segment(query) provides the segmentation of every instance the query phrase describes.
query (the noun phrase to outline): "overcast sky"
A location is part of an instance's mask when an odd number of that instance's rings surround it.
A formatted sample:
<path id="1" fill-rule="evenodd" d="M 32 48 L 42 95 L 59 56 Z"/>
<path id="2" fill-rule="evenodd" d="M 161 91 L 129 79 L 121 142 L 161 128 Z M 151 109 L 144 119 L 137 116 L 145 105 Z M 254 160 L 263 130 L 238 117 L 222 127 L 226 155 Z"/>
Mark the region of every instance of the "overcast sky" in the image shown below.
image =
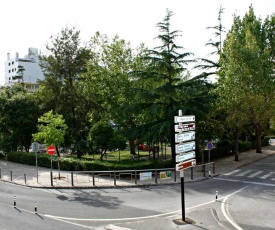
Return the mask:
<path id="1" fill-rule="evenodd" d="M 116 35 L 130 42 L 134 48 L 143 42 L 149 48 L 153 48 L 157 45 L 154 39 L 158 34 L 158 30 L 156 24 L 162 20 L 166 14 L 166 8 L 175 13 L 171 20 L 171 29 L 182 30 L 182 37 L 176 42 L 180 45 L 184 47 L 186 51 L 194 53 L 196 57 L 205 57 L 210 52 L 205 46 L 209 39 L 213 37 L 212 32 L 205 27 L 218 25 L 218 14 L 220 6 L 224 7 L 224 12 L 222 18 L 222 22 L 228 32 L 233 22 L 233 13 L 242 17 L 248 10 L 250 4 L 252 4 L 256 14 L 263 19 L 275 12 L 275 0 L 166 0 L 0 0 L 0 27 L 1 31 L 0 48 L 0 84 L 4 85 L 4 63 L 7 59 L 7 53 L 10 53 L 11 58 L 15 58 L 15 53 L 19 51 L 19 57 L 24 57 L 27 53 L 29 47 L 38 48 L 43 54 L 46 42 L 50 42 L 50 36 L 56 36 L 65 26 L 74 27 L 80 31 L 82 41 L 88 41 L 98 31 L 103 34 L 107 34 L 110 38 Z"/>

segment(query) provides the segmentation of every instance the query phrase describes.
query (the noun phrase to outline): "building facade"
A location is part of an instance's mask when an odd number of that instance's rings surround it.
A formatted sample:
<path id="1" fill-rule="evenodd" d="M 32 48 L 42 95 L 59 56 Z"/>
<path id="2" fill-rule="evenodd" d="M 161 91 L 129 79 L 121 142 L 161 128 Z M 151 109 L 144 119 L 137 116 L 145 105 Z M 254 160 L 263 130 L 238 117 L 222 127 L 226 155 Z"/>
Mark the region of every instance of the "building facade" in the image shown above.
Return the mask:
<path id="1" fill-rule="evenodd" d="M 5 86 L 10 86 L 16 83 L 23 83 L 24 87 L 28 89 L 29 91 L 33 91 L 37 90 L 39 86 L 37 82 L 39 80 L 43 80 L 44 76 L 42 71 L 39 65 L 38 49 L 34 48 L 29 48 L 28 53 L 24 58 L 20 58 L 18 53 L 16 53 L 15 58 L 10 58 L 10 54 L 8 52 L 7 56 L 7 60 L 5 62 Z M 21 75 L 21 77 L 17 77 Z M 22 70 L 21 72 L 19 71 Z"/>

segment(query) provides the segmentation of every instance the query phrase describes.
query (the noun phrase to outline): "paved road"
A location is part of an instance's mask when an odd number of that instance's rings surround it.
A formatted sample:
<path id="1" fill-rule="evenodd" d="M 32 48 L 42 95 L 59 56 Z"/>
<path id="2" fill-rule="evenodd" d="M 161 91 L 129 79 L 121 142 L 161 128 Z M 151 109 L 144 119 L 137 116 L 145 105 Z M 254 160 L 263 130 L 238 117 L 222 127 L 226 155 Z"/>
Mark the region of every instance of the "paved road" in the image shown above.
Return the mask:
<path id="1" fill-rule="evenodd" d="M 274 154 L 274 146 L 270 146 L 261 156 L 253 152 L 241 153 L 240 162 L 234 162 L 232 157 L 216 163 L 221 176 L 198 182 L 185 184 L 185 194 L 186 216 L 194 221 L 194 225 L 178 225 L 172 221 L 181 219 L 181 199 L 180 184 L 148 187 L 96 189 L 45 189 L 20 186 L 0 181 L 0 192 L 1 196 L 0 203 L 0 229 L 8 230 L 13 229 L 69 229 L 95 229 L 100 230 L 107 229 L 111 230 L 134 229 L 138 230 L 151 229 L 165 230 L 182 229 L 187 230 L 209 229 L 213 230 L 226 229 L 271 229 L 275 225 L 274 220 L 274 191 L 275 183 L 273 171 L 275 158 Z M 38 214 L 34 215 L 34 201 L 36 201 Z M 16 198 L 17 208 L 13 207 L 14 195 Z M 218 189 L 218 201 L 214 200 Z M 8 162 L 6 166 L 11 166 Z"/>
<path id="2" fill-rule="evenodd" d="M 273 208 L 275 204 L 274 195 L 275 182 L 272 177 L 259 178 L 269 174 L 274 167 L 275 155 L 242 167 L 239 172 L 230 172 L 226 175 L 199 182 L 185 184 L 185 191 L 186 217 L 196 222 L 192 225 L 177 225 L 172 221 L 181 219 L 181 201 L 180 184 L 176 185 L 138 188 L 80 189 L 43 189 L 23 187 L 4 182 L 0 182 L 1 199 L 0 204 L 0 214 L 5 220 L 0 222 L 1 229 L 30 229 L 31 226 L 37 229 L 95 229 L 99 230 L 108 229 L 134 229 L 138 230 L 149 229 L 168 230 L 179 229 L 188 230 L 209 229 L 213 230 L 226 229 L 268 229 L 272 229 L 275 224 L 274 218 L 275 212 Z M 258 175 L 258 181 L 253 177 L 248 181 L 249 174 L 244 172 L 253 169 L 250 175 L 262 170 L 264 166 L 265 173 Z M 39 215 L 34 215 L 34 200 L 36 201 Z M 13 198 L 16 194 L 17 209 L 13 208 Z M 218 198 L 216 202 L 215 196 L 218 189 Z"/>

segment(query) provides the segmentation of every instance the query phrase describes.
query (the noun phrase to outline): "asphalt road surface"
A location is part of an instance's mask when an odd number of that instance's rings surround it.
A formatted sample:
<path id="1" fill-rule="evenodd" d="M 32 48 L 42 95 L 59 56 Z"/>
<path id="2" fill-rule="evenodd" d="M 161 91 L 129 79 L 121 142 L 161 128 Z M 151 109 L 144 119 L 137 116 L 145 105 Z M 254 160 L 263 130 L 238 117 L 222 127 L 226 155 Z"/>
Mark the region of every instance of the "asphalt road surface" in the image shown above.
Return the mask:
<path id="1" fill-rule="evenodd" d="M 275 156 L 271 156 L 238 169 L 221 176 L 199 182 L 185 184 L 185 206 L 186 220 L 192 219 L 194 224 L 181 224 L 182 215 L 181 200 L 181 185 L 156 186 L 137 188 L 83 189 L 37 189 L 15 185 L 5 182 L 0 182 L 0 229 L 4 230 L 23 229 L 21 230 L 38 229 L 65 230 L 92 229 L 101 230 L 105 229 L 114 230 L 134 229 L 138 230 L 153 229 L 163 230 L 184 229 L 209 229 L 213 230 L 226 229 L 244 229 L 269 230 L 274 229 L 275 223 L 275 176 Z M 16 202 L 16 207 L 14 207 L 14 197 Z M 37 208 L 35 214 L 35 204 Z"/>

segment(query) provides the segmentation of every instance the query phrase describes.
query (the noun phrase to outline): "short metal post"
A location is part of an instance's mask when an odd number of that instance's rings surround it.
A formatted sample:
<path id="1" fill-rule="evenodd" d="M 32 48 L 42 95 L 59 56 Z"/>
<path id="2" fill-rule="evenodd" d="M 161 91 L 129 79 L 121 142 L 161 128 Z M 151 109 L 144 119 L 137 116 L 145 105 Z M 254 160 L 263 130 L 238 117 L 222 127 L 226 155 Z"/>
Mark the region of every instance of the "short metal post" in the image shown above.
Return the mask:
<path id="1" fill-rule="evenodd" d="M 193 167 L 189 168 L 191 169 L 191 180 L 193 180 Z"/>
<path id="2" fill-rule="evenodd" d="M 213 174 L 215 174 L 215 163 L 213 161 Z"/>
<path id="3" fill-rule="evenodd" d="M 51 170 L 50 175 L 51 186 L 53 186 L 53 175 Z"/>
<path id="4" fill-rule="evenodd" d="M 203 176 L 206 177 L 206 167 L 204 163 L 203 168 Z"/>
<path id="5" fill-rule="evenodd" d="M 135 184 L 137 184 L 137 171 L 135 169 Z"/>
<path id="6" fill-rule="evenodd" d="M 176 176 L 177 173 L 176 168 L 175 166 L 174 173 L 174 182 L 176 182 L 176 180 L 177 174 Z"/>
<path id="7" fill-rule="evenodd" d="M 73 172 L 72 170 L 71 172 L 71 182 L 72 188 L 74 185 Z"/>
<path id="8" fill-rule="evenodd" d="M 0 170 L 0 178 L 2 178 L 1 171 L 1 167 Z"/>
<path id="9" fill-rule="evenodd" d="M 157 168 L 155 171 L 155 182 L 157 185 L 157 174 L 158 176 L 157 172 Z"/>
<path id="10" fill-rule="evenodd" d="M 37 204 L 35 200 L 34 203 L 35 214 L 37 214 Z"/>
<path id="11" fill-rule="evenodd" d="M 114 184 L 116 187 L 116 171 L 114 169 Z"/>
<path id="12" fill-rule="evenodd" d="M 211 176 L 211 171 L 208 171 L 208 177 L 210 180 Z"/>
<path id="13" fill-rule="evenodd" d="M 16 196 L 14 196 L 14 208 L 16 208 Z"/>
<path id="14" fill-rule="evenodd" d="M 26 174 L 24 174 L 24 179 L 26 185 Z"/>
<path id="15" fill-rule="evenodd" d="M 12 182 L 12 171 L 10 171 L 10 179 Z"/>
<path id="16" fill-rule="evenodd" d="M 94 187 L 95 185 L 95 177 L 94 170 L 92 173 L 93 185 Z"/>
<path id="17" fill-rule="evenodd" d="M 218 198 L 218 190 L 216 190 L 216 202 Z"/>

